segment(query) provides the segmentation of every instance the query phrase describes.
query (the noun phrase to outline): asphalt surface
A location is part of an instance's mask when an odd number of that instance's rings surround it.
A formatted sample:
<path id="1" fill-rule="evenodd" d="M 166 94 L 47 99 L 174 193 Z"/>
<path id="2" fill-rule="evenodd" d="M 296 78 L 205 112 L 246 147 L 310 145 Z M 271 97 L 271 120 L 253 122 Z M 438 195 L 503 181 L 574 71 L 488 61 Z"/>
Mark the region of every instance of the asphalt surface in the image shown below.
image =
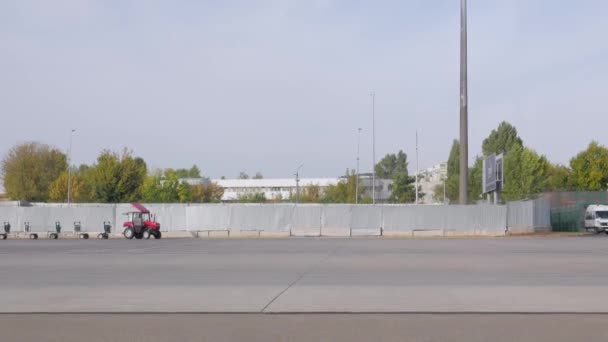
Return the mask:
<path id="1" fill-rule="evenodd" d="M 608 238 L 603 236 L 558 238 L 402 239 L 240 239 L 212 240 L 190 239 L 177 240 L 12 240 L 0 241 L 0 312 L 9 313 L 79 312 L 132 313 L 303 313 L 604 313 L 608 312 L 608 297 L 605 293 L 608 283 Z"/>
<path id="2" fill-rule="evenodd" d="M 0 241 L 0 331 L 1 341 L 350 341 L 608 341 L 608 296 L 604 295 L 608 284 L 608 238 L 604 236 L 551 238 L 407 239 L 247 239 L 208 240 L 199 239 L 134 241 L 120 240 L 12 240 Z"/>
<path id="3" fill-rule="evenodd" d="M 226 341 L 246 341 L 257 342 L 280 341 L 304 342 L 315 341 L 341 342 L 370 341 L 467 342 L 504 342 L 523 341 L 546 342 L 570 342 L 574 341 L 601 342 L 608 340 L 607 315 L 454 315 L 448 314 L 430 315 L 408 314 L 377 315 L 337 315 L 333 314 L 285 315 L 254 314 L 250 315 L 205 314 L 111 315 L 89 314 L 85 315 L 0 315 L 1 341 L 22 342 L 26 341 L 81 342 L 145 341 L 150 342 L 199 341 L 221 342 Z"/>

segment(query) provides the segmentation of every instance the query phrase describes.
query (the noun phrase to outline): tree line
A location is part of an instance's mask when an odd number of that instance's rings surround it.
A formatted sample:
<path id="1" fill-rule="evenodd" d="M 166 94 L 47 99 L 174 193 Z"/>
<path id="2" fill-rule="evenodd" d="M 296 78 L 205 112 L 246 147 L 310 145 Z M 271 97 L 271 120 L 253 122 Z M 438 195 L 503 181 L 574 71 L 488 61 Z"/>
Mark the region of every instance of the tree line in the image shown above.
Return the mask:
<path id="1" fill-rule="evenodd" d="M 34 202 L 64 202 L 68 197 L 68 178 L 70 186 L 70 201 L 75 202 L 120 203 L 138 201 L 150 203 L 187 203 L 198 202 L 202 203 L 219 202 L 223 194 L 223 189 L 216 184 L 210 182 L 194 185 L 179 180 L 185 178 L 201 178 L 200 169 L 195 165 L 188 169 L 166 169 L 149 172 L 146 163 L 142 158 L 134 156 L 131 151 L 125 149 L 120 153 L 107 150 L 102 151 L 93 165 L 84 164 L 77 167 L 68 166 L 66 154 L 57 149 L 41 143 L 32 142 L 18 145 L 10 150 L 3 160 L 1 166 L 5 191 L 10 199 Z"/>
<path id="2" fill-rule="evenodd" d="M 149 170 L 145 161 L 141 158 L 133 155 L 132 151 L 125 149 L 119 153 L 108 150 L 102 151 L 92 165 L 69 166 L 67 156 L 58 149 L 42 143 L 31 142 L 17 145 L 10 150 L 2 161 L 1 168 L 6 195 L 11 199 L 33 202 L 65 202 L 68 197 L 68 179 L 71 202 L 120 203 L 138 201 L 148 203 L 212 203 L 221 201 L 224 191 L 222 187 L 201 175 L 201 170 L 195 165 L 188 169 L 175 169 Z M 241 195 L 236 201 L 243 203 L 289 202 L 316 203 L 371 203 L 372 199 L 366 192 L 366 187 L 360 182 L 357 188 L 357 177 L 354 171 L 348 169 L 337 185 L 331 185 L 322 191 L 318 185 L 302 187 L 299 194 L 292 192 L 288 198 L 277 198 L 269 199 L 262 193 L 250 193 Z M 406 203 L 414 201 L 414 178 L 408 174 L 408 165 L 407 156 L 402 150 L 395 154 L 387 154 L 375 167 L 377 178 L 394 180 L 390 203 Z M 203 178 L 202 184 L 192 185 L 183 180 L 189 178 Z M 238 179 L 250 179 L 249 174 L 240 171 Z M 263 175 L 257 171 L 251 179 L 262 179 Z"/>
<path id="3" fill-rule="evenodd" d="M 493 154 L 503 154 L 504 184 L 502 191 L 502 196 L 505 201 L 511 201 L 532 198 L 543 192 L 568 191 L 605 191 L 608 187 L 608 148 L 593 140 L 586 148 L 571 159 L 569 165 L 562 165 L 550 162 L 547 157 L 526 146 L 514 126 L 507 122 L 503 122 L 482 141 L 482 153 L 475 158 L 473 166 L 469 168 L 469 198 L 473 203 L 481 198 L 482 191 L 483 159 Z M 454 140 L 449 155 L 447 166 L 446 195 L 450 201 L 457 201 L 459 190 L 459 150 L 460 146 L 458 140 Z M 443 186 L 438 186 L 435 190 L 436 198 L 443 199 Z"/>

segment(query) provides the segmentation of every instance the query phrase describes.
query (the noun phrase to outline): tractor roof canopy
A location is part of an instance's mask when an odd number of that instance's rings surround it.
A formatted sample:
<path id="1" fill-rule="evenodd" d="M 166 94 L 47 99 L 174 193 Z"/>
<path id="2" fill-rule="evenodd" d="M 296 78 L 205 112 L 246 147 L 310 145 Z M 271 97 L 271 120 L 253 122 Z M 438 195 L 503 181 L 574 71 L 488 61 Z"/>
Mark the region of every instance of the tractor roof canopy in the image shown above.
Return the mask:
<path id="1" fill-rule="evenodd" d="M 143 213 L 148 213 L 149 215 L 150 211 L 148 209 L 139 203 L 135 202 L 134 202 L 130 204 L 140 212 Z"/>

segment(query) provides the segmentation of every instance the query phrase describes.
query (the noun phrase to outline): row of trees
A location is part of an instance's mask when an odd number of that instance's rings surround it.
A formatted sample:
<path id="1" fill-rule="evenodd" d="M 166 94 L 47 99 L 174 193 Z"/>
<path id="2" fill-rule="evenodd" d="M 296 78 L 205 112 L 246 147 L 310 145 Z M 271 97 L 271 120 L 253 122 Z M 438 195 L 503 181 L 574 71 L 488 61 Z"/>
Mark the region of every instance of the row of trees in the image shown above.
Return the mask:
<path id="1" fill-rule="evenodd" d="M 533 197 L 541 192 L 562 191 L 605 191 L 608 186 L 608 149 L 594 141 L 583 151 L 571 159 L 568 166 L 552 163 L 543 155 L 526 146 L 513 125 L 503 121 L 483 142 L 481 155 L 477 156 L 473 165 L 469 170 L 469 198 L 473 201 L 480 199 L 482 188 L 482 172 L 483 159 L 492 154 L 504 154 L 504 186 L 502 190 L 503 200 L 510 201 Z M 446 181 L 446 196 L 452 201 L 457 201 L 459 189 L 459 142 L 454 140 L 448 159 L 448 173 Z M 436 198 L 443 199 L 443 187 L 439 185 L 435 191 Z"/>
<path id="2" fill-rule="evenodd" d="M 196 165 L 189 169 L 169 169 L 149 171 L 145 161 L 126 149 L 119 153 L 107 150 L 102 151 L 93 165 L 83 165 L 71 168 L 69 174 L 66 155 L 59 150 L 43 144 L 33 142 L 18 145 L 11 149 L 2 162 L 2 172 L 5 190 L 8 198 L 36 202 L 64 202 L 68 197 L 68 180 L 70 184 L 70 201 L 75 202 L 88 202 L 111 203 L 138 201 L 150 203 L 201 203 L 220 202 L 224 190 L 219 185 L 201 177 L 201 171 Z M 347 170 L 342 181 L 323 190 L 317 185 L 303 187 L 298 195 L 293 193 L 287 198 L 267 199 L 263 193 L 254 193 L 241 196 L 237 201 L 260 203 L 269 202 L 296 201 L 309 203 L 372 203 L 372 198 L 366 195 L 366 187 L 361 183 L 357 188 L 357 177 L 354 171 Z M 394 203 L 405 203 L 414 201 L 414 178 L 409 175 L 407 156 L 402 150 L 395 154 L 388 154 L 374 167 L 378 178 L 394 180 L 390 201 Z M 190 185 L 184 180 L 190 178 L 203 178 L 203 184 Z M 247 179 L 251 178 L 245 172 L 241 172 L 238 179 Z M 263 175 L 258 171 L 251 179 L 262 179 Z"/>
<path id="3" fill-rule="evenodd" d="M 28 143 L 18 145 L 11 149 L 2 162 L 2 172 L 5 190 L 8 198 L 37 202 L 64 202 L 68 196 L 68 178 L 70 185 L 70 201 L 75 202 L 88 202 L 113 203 L 139 201 L 154 203 L 218 202 L 223 194 L 223 189 L 216 184 L 210 182 L 193 186 L 178 180 L 186 178 L 201 178 L 201 171 L 197 166 L 187 169 L 171 169 L 161 170 L 150 173 L 144 160 L 135 156 L 127 149 L 119 153 L 106 150 L 101 152 L 94 165 L 82 165 L 76 168 L 72 167 L 69 173 L 66 155 L 57 149 L 40 143 Z"/>

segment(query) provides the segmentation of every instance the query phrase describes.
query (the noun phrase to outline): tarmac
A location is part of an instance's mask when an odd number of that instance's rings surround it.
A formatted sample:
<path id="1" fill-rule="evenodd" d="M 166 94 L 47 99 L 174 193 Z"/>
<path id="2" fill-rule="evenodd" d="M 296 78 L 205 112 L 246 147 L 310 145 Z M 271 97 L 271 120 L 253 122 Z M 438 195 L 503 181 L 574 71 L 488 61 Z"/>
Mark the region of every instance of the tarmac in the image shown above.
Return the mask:
<path id="1" fill-rule="evenodd" d="M 0 329 L 15 321 L 23 325 L 39 321 L 63 323 L 83 322 L 83 327 L 94 324 L 129 325 L 149 315 L 162 326 L 173 319 L 192 323 L 194 327 L 220 328 L 227 318 L 235 325 L 213 341 L 233 337 L 258 324 L 285 334 L 295 340 L 338 340 L 357 331 L 364 322 L 369 322 L 369 332 L 393 341 L 408 326 L 411 332 L 435 332 L 433 337 L 419 341 L 457 340 L 443 338 L 469 326 L 480 328 L 463 335 L 463 340 L 473 341 L 496 335 L 510 324 L 529 326 L 536 340 L 559 340 L 575 331 L 605 341 L 608 298 L 604 292 L 608 284 L 608 238 L 604 236 L 578 236 L 574 237 L 531 237 L 448 239 L 306 238 L 272 239 L 60 240 L 0 240 L 0 319 Z M 298 322 L 322 329 L 317 333 L 298 334 Z M 555 321 L 578 322 L 573 331 Z M 554 326 L 555 330 L 535 330 L 534 326 Z M 34 339 L 36 329 L 21 337 Z M 162 339 L 161 333 L 148 335 Z M 511 336 L 527 337 L 520 332 Z M 179 340 L 188 340 L 188 334 Z"/>

